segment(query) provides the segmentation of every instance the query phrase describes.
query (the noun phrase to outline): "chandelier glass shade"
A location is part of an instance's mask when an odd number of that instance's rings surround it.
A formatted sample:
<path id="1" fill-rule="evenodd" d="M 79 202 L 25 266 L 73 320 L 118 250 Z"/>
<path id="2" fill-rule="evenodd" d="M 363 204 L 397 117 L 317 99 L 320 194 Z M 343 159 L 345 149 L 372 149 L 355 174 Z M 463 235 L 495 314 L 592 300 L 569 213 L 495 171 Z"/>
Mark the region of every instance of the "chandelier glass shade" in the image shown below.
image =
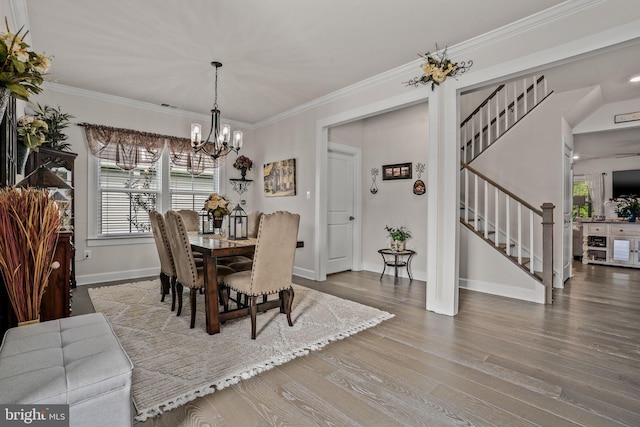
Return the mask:
<path id="1" fill-rule="evenodd" d="M 214 103 L 211 112 L 211 127 L 206 140 L 203 140 L 202 126 L 198 123 L 191 123 L 191 146 L 197 154 L 203 153 L 209 156 L 214 160 L 213 164 L 217 167 L 219 164 L 224 162 L 226 155 L 233 151 L 238 153 L 242 146 L 243 135 L 241 131 L 234 131 L 232 136 L 230 124 L 220 124 L 220 112 L 217 102 L 218 92 L 217 94 L 218 69 L 222 66 L 222 62 L 214 61 L 210 63 L 215 69 Z"/>

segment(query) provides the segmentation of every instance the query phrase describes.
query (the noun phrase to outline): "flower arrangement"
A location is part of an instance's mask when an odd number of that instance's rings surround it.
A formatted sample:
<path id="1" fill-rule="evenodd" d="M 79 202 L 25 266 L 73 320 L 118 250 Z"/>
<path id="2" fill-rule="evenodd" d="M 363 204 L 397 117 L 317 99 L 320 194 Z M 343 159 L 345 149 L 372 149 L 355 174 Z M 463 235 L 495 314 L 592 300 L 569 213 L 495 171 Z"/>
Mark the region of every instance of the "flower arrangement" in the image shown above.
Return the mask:
<path id="1" fill-rule="evenodd" d="M 395 241 L 405 241 L 412 237 L 410 231 L 404 226 L 397 228 L 390 227 L 385 225 L 385 229 L 388 233 L 388 237 Z"/>
<path id="2" fill-rule="evenodd" d="M 440 53 L 433 53 L 428 52 L 424 55 L 418 55 L 425 60 L 420 66 L 423 71 L 423 75 L 414 78 L 406 82 L 404 82 L 406 86 L 413 86 L 418 87 L 419 84 L 426 85 L 430 84 L 433 91 L 435 86 L 445 81 L 447 77 L 454 77 L 467 71 L 473 65 L 473 61 L 463 61 L 456 63 L 450 60 L 447 56 L 447 47 Z M 438 50 L 436 44 L 436 51 Z"/>
<path id="3" fill-rule="evenodd" d="M 251 169 L 253 165 L 253 161 L 249 158 L 243 155 L 239 155 L 241 156 L 237 157 L 233 165 L 236 169 L 240 170 L 244 169 L 247 170 L 251 170 Z"/>
<path id="4" fill-rule="evenodd" d="M 39 319 L 41 299 L 47 287 L 52 270 L 59 267 L 59 263 L 53 260 L 59 232 L 61 226 L 59 205 L 48 194 L 45 189 L 6 187 L 0 191 L 0 268 L 9 297 L 18 321 L 23 322 Z"/>
<path id="5" fill-rule="evenodd" d="M 635 221 L 635 220 L 640 214 L 640 201 L 637 195 L 631 194 L 633 195 L 623 195 L 612 201 L 616 204 L 616 209 L 615 211 L 619 217 L 623 218 L 627 218 L 631 221 Z"/>
<path id="6" fill-rule="evenodd" d="M 46 139 L 46 135 L 49 129 L 47 123 L 33 116 L 23 116 L 18 121 L 17 132 L 19 141 L 34 151 L 38 151 L 38 147 L 44 143 Z"/>
<path id="7" fill-rule="evenodd" d="M 35 118 L 45 122 L 47 126 L 47 130 L 43 132 L 45 136 L 45 139 L 43 145 L 57 150 L 70 150 L 70 144 L 66 142 L 68 137 L 63 131 L 68 127 L 70 119 L 75 117 L 69 114 L 61 112 L 60 105 L 56 108 L 46 105 L 42 106 L 38 104 L 34 112 Z"/>
<path id="8" fill-rule="evenodd" d="M 41 54 L 35 53 L 29 50 L 29 45 L 22 39 L 28 32 L 21 36 L 22 28 L 15 34 L 10 31 L 7 19 L 5 16 L 6 33 L 0 33 L 0 87 L 5 87 L 10 90 L 11 94 L 16 98 L 28 101 L 30 94 L 38 94 L 42 90 L 40 86 L 43 82 L 43 76 L 48 70 L 51 64 L 51 58 Z"/>
<path id="9" fill-rule="evenodd" d="M 229 201 L 226 196 L 222 196 L 217 193 L 212 193 L 209 197 L 204 206 L 204 210 L 206 210 L 210 216 L 212 216 L 215 218 L 220 218 L 226 215 L 230 215 L 230 211 L 228 207 Z"/>

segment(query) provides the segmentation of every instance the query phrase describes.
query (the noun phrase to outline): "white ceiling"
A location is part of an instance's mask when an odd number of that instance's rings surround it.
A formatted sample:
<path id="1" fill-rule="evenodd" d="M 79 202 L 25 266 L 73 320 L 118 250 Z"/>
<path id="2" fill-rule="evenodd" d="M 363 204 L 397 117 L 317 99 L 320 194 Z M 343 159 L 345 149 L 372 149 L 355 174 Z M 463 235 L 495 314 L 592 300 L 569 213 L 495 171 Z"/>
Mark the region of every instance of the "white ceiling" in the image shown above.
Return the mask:
<path id="1" fill-rule="evenodd" d="M 209 62 L 216 59 L 224 63 L 219 73 L 219 105 L 224 118 L 253 124 L 332 92 L 415 60 L 418 54 L 438 47 L 451 46 L 561 3 L 561 0 L 516 1 L 510 0 L 268 0 L 163 0 L 22 0 L 26 7 L 33 48 L 55 56 L 50 76 L 61 84 L 156 104 L 166 103 L 187 111 L 208 113 L 212 106 L 214 72 Z"/>
<path id="2" fill-rule="evenodd" d="M 168 104 L 183 110 L 207 114 L 212 107 L 214 71 L 209 62 L 216 59 L 224 63 L 219 72 L 219 106 L 224 118 L 252 125 L 355 83 L 414 61 L 418 54 L 438 47 L 451 46 L 559 4 L 562 0 L 515 1 L 511 0 L 220 0 L 108 0 L 12 0 L 19 21 L 24 21 L 29 29 L 33 49 L 55 56 L 49 77 L 60 84 L 155 104 Z M 569 64 L 562 64 L 544 71 L 551 89 L 557 92 L 600 85 L 606 103 L 640 97 L 640 85 L 629 86 L 628 75 L 640 73 L 640 42 L 606 52 L 599 52 Z M 628 152 L 637 148 L 630 143 L 640 144 L 640 137 L 626 132 L 625 139 L 605 146 Z M 591 156 L 616 155 L 599 152 Z M 606 135 L 592 136 L 601 141 Z"/>

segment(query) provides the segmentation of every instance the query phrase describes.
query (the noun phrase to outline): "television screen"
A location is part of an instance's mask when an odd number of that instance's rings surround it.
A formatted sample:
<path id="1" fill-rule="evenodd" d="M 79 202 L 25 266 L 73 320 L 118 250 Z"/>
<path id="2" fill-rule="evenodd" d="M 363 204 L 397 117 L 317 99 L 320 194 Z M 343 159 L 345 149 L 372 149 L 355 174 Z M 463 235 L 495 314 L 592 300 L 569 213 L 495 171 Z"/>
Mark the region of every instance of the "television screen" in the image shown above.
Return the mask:
<path id="1" fill-rule="evenodd" d="M 612 171 L 612 180 L 613 186 L 612 197 L 617 198 L 626 195 L 626 196 L 634 194 L 635 195 L 640 196 L 640 169 L 636 170 Z"/>

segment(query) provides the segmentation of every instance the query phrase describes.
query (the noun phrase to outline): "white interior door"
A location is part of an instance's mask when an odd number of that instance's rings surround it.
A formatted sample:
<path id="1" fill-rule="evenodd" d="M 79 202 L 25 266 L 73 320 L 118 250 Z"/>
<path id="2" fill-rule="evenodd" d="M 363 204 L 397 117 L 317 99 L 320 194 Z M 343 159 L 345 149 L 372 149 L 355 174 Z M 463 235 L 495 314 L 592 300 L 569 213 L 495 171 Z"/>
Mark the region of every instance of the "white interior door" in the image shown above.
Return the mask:
<path id="1" fill-rule="evenodd" d="M 572 215 L 573 207 L 573 161 L 572 163 L 573 152 L 572 148 L 564 144 L 564 158 L 563 177 L 564 181 L 563 188 L 564 188 L 563 195 L 563 254 L 563 283 L 572 276 L 572 268 L 573 250 L 572 245 L 573 241 L 572 237 L 573 233 Z"/>
<path id="2" fill-rule="evenodd" d="M 326 272 L 329 274 L 352 269 L 353 263 L 353 247 L 355 199 L 354 194 L 354 178 L 355 164 L 354 155 L 347 153 L 328 150 L 328 195 L 327 234 L 328 255 Z"/>

